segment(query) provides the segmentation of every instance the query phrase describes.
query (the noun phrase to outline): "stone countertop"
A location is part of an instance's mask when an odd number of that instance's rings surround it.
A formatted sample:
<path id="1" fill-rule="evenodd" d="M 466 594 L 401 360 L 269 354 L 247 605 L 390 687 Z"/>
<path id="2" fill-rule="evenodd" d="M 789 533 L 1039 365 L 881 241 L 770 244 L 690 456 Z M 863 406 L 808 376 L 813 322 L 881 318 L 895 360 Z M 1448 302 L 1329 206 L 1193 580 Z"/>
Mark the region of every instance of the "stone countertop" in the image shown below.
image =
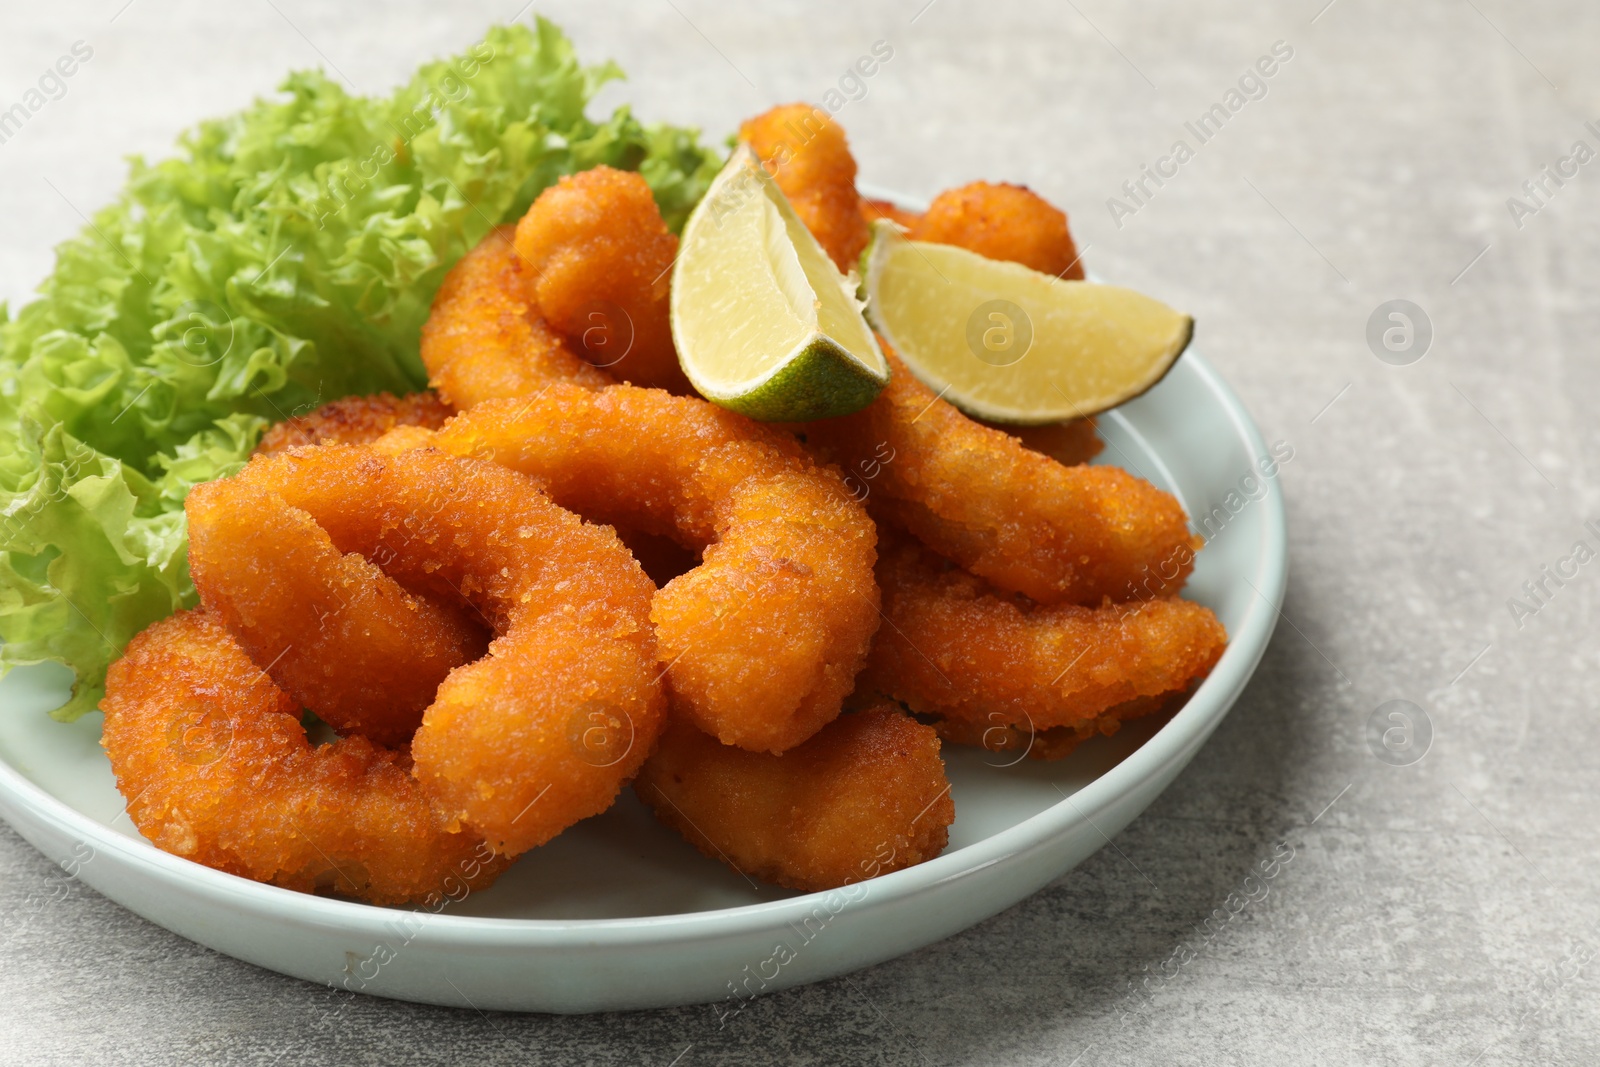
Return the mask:
<path id="1" fill-rule="evenodd" d="M 628 99 L 645 118 L 697 124 L 718 138 L 770 103 L 821 96 L 878 40 L 895 55 L 840 112 L 867 180 L 923 195 L 981 176 L 1025 182 L 1068 209 L 1094 269 L 1196 313 L 1202 348 L 1243 397 L 1268 436 L 1295 447 L 1284 473 L 1293 557 L 1284 618 L 1256 677 L 1226 722 L 1175 784 L 1109 848 L 1021 904 L 957 937 L 853 976 L 760 999 L 724 1031 L 708 1007 L 582 1018 L 495 1016 L 360 998 L 330 1023 L 324 989 L 228 959 L 165 932 L 81 886 L 0 937 L 0 1061 L 22 1064 L 358 1063 L 897 1064 L 1588 1064 L 1600 1062 L 1600 998 L 1592 956 L 1600 942 L 1600 835 L 1592 818 L 1600 755 L 1593 683 L 1598 570 L 1588 567 L 1535 602 L 1522 587 L 1567 555 L 1600 511 L 1595 471 L 1600 331 L 1600 200 L 1590 165 L 1559 186 L 1541 175 L 1583 142 L 1600 148 L 1599 6 L 1574 0 L 1389 3 L 1378 0 L 1047 2 L 955 0 L 718 5 L 698 0 L 540 4 L 591 58 L 617 58 L 632 78 L 604 91 L 603 107 Z M 78 40 L 94 49 L 67 87 L 0 149 L 0 186 L 7 194 L 0 291 L 16 305 L 49 268 L 52 248 L 120 185 L 127 153 L 163 154 L 180 129 L 272 89 L 289 68 L 324 64 L 371 92 L 518 13 L 516 3 L 62 0 L 0 13 L 0 106 L 9 105 Z M 1420 706 L 1434 738 L 1420 763 L 1389 766 L 1368 746 L 1369 719 L 1391 698 Z M 13 916 L 52 865 L 0 826 L 0 907 Z M 1200 924 L 1281 841 L 1294 853 L 1267 895 L 1204 939 Z M 1412 300 L 1432 329 L 1425 355 L 1368 343 L 1369 324 L 1392 299 Z M 1275 43 L 1293 54 L 1231 101 L 1227 93 Z M 1186 127 L 1217 102 L 1239 106 L 1203 144 Z M 1160 162 L 1182 138 L 1195 150 L 1181 165 Z M 1145 164 L 1177 173 L 1137 189 Z"/>

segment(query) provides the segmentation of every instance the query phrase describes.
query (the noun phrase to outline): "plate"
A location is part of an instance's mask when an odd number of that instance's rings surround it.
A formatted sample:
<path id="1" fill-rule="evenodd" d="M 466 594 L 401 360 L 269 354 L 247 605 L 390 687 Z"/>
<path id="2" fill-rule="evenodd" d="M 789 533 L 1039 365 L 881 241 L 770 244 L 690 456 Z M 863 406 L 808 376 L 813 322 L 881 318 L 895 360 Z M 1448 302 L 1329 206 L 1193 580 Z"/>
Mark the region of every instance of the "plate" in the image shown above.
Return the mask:
<path id="1" fill-rule="evenodd" d="M 1192 347 L 1155 389 L 1102 417 L 1103 457 L 1177 494 L 1207 541 L 1185 594 L 1213 608 L 1231 637 L 1219 664 L 1178 713 L 1163 724 L 1135 721 L 1112 738 L 1096 738 L 1059 763 L 946 747 L 957 816 L 944 854 L 921 865 L 828 893 L 799 894 L 752 884 L 659 825 L 628 791 L 614 808 L 526 855 L 492 887 L 428 910 L 391 909 L 291 892 L 212 870 L 157 850 L 133 829 L 99 743 L 99 713 L 62 726 L 44 713 L 64 700 L 69 675 L 59 666 L 22 667 L 0 682 L 0 817 L 70 874 L 144 918 L 212 949 L 282 973 L 356 992 L 479 1010 L 582 1012 L 708 1003 L 725 1019 L 755 995 L 828 978 L 889 959 L 954 934 L 1014 904 L 1083 861 L 1138 815 L 1171 782 L 1221 721 L 1251 676 L 1272 634 L 1286 582 L 1286 532 L 1275 459 L 1234 393 Z"/>

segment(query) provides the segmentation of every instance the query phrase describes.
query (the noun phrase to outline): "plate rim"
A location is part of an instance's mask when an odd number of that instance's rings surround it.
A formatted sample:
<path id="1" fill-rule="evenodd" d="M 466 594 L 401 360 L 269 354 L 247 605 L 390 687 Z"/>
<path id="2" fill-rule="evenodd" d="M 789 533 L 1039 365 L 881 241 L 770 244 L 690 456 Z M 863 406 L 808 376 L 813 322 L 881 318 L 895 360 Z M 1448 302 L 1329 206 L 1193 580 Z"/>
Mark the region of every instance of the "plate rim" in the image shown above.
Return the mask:
<path id="1" fill-rule="evenodd" d="M 932 888 L 977 875 L 980 871 L 1050 845 L 1135 791 L 1141 781 L 1160 777 L 1173 762 L 1187 761 L 1225 716 L 1264 656 L 1280 613 L 1288 578 L 1287 522 L 1281 485 L 1273 478 L 1262 480 L 1267 492 L 1253 505 L 1261 510 L 1263 544 L 1253 576 L 1256 595 L 1215 667 L 1177 714 L 1122 761 L 1062 800 L 1000 832 L 909 868 L 852 884 L 866 891 L 852 901 L 853 910 L 888 907 Z M 96 850 L 114 854 L 152 880 L 181 882 L 183 888 L 269 919 L 360 934 L 382 935 L 399 915 L 416 911 L 306 894 L 229 874 L 163 851 L 142 838 L 129 837 L 80 812 L 38 786 L 8 762 L 0 758 L 0 808 L 50 825 Z M 433 909 L 418 940 L 503 951 L 583 945 L 587 947 L 664 946 L 713 936 L 739 936 L 810 916 L 835 889 L 773 900 L 700 911 L 634 917 L 558 919 L 460 915 Z M 1239 396 L 1193 345 L 1182 357 L 1220 404 L 1232 428 L 1255 460 L 1271 456 L 1264 438 Z M 924 210 L 929 201 L 865 182 L 858 184 L 863 196 L 891 201 L 910 210 Z"/>

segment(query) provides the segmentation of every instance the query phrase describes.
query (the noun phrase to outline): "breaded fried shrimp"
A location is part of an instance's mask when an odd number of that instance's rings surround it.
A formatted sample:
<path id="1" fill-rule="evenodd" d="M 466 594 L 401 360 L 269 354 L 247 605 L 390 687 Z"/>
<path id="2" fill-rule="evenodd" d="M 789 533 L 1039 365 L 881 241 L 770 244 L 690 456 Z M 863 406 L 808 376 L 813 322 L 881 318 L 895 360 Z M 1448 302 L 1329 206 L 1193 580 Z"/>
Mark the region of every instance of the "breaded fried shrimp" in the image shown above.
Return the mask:
<path id="1" fill-rule="evenodd" d="M 1189 531 L 1183 509 L 1173 496 L 1118 468 L 1107 466 L 1065 466 L 1024 446 L 1016 438 L 972 421 L 917 380 L 886 347 L 893 370 L 889 385 L 870 406 L 850 416 L 806 424 L 805 439 L 847 471 L 870 463 L 877 472 L 867 501 L 875 516 L 910 532 L 933 549 L 1006 590 L 1024 594 L 1041 603 L 1099 604 L 1102 600 L 1144 595 L 1154 574 L 1164 589 L 1175 593 L 1192 568 L 1197 542 Z"/>
<path id="2" fill-rule="evenodd" d="M 548 840 L 570 824 L 606 809 L 642 763 L 661 727 L 666 707 L 649 613 L 654 587 L 610 529 L 588 524 L 554 504 L 528 479 L 504 467 L 419 448 L 390 455 L 362 446 L 319 446 L 254 459 L 238 476 L 212 484 L 222 507 L 231 493 L 260 489 L 280 499 L 275 515 L 298 509 L 312 518 L 340 550 L 367 556 L 405 587 L 478 609 L 496 635 L 485 656 L 449 672 L 411 742 L 415 775 L 450 825 L 469 825 L 498 851 L 514 855 Z M 611 739 L 596 752 L 588 742 L 597 732 Z"/>
<path id="3" fill-rule="evenodd" d="M 911 228 L 909 235 L 913 240 L 956 245 L 992 259 L 1016 262 L 1037 271 L 1072 280 L 1083 280 L 1084 270 L 1070 232 L 1066 215 L 1024 186 L 980 181 L 941 193 Z"/>
<path id="4" fill-rule="evenodd" d="M 1104 443 L 1097 434 L 1097 424 L 1092 416 L 1064 422 L 1037 426 L 1022 426 L 981 423 L 1018 439 L 1024 447 L 1047 456 L 1066 466 L 1086 464 L 1104 449 Z"/>
<path id="5" fill-rule="evenodd" d="M 675 540 L 702 561 L 660 588 L 650 610 L 677 713 L 725 743 L 775 753 L 799 744 L 837 715 L 878 624 L 874 525 L 835 472 L 818 466 L 786 435 L 701 400 L 619 385 L 598 392 L 559 383 L 524 401 L 485 403 L 452 419 L 434 438 L 437 447 L 457 455 L 489 457 L 538 481 L 562 505 L 596 521 Z"/>
<path id="6" fill-rule="evenodd" d="M 693 392 L 678 363 L 671 335 L 668 299 L 671 271 L 679 241 L 665 226 L 648 184 L 638 174 L 601 166 L 563 178 L 540 195 L 516 227 L 515 247 L 528 271 L 525 278 L 541 316 L 566 340 L 570 349 L 619 380 L 681 394 Z"/>
<path id="7" fill-rule="evenodd" d="M 397 747 L 409 743 L 438 687 L 452 669 L 481 657 L 489 643 L 486 628 L 465 606 L 413 595 L 364 557 L 336 550 L 327 533 L 305 512 L 287 507 L 279 496 L 252 484 L 223 480 L 197 485 L 187 498 L 191 572 L 202 602 L 279 687 L 342 734 L 358 732 L 380 746 Z"/>
<path id="8" fill-rule="evenodd" d="M 1059 445 L 1074 461 L 1092 456 L 1099 442 L 1083 428 L 1027 432 L 1034 445 L 971 420 L 921 384 L 884 344 L 892 369 L 890 383 L 871 405 L 854 414 L 793 427 L 821 456 L 850 474 L 873 471 L 869 502 L 875 517 L 911 532 L 935 550 L 1001 587 L 1046 603 L 1098 604 L 1103 598 L 1126 598 L 1149 584 L 1152 567 L 1177 568 L 1160 579 L 1174 593 L 1192 567 L 1194 545 L 1178 501 L 1140 479 L 1113 467 L 1063 466 L 1046 454 Z M 913 236 L 946 241 L 995 258 L 1014 259 L 1036 269 L 1063 271 L 1076 257 L 1063 215 L 1030 191 L 1016 186 L 978 183 L 942 194 L 913 228 Z M 854 164 L 838 126 L 801 104 L 773 109 L 741 126 L 741 137 L 754 147 L 791 199 L 824 194 L 849 202 L 856 224 L 864 225 L 865 210 L 854 192 Z M 825 248 L 843 232 L 830 213 L 801 211 L 795 208 Z"/>
<path id="9" fill-rule="evenodd" d="M 156 623 L 135 638 L 107 673 L 102 741 L 134 825 L 162 850 L 223 871 L 303 892 L 326 890 L 382 904 L 421 902 L 488 885 L 507 863 L 472 832 L 448 828 L 411 772 L 409 758 L 355 735 L 313 748 L 300 722 L 300 706 L 273 682 L 212 615 L 190 610 Z"/>
<path id="10" fill-rule="evenodd" d="M 802 891 L 825 890 L 908 867 L 939 855 L 946 844 L 955 813 L 935 731 L 888 704 L 842 716 L 802 745 L 781 755 L 759 754 L 723 745 L 684 722 L 673 722 L 635 784 L 635 791 L 658 816 L 708 857 L 720 859 L 749 876 Z"/>
<path id="11" fill-rule="evenodd" d="M 857 167 L 841 127 L 822 109 L 799 103 L 776 107 L 741 124 L 739 135 L 762 161 L 799 216 L 842 272 L 853 270 L 868 238 L 868 227 L 855 185 Z"/>
<path id="12" fill-rule="evenodd" d="M 531 295 L 531 271 L 518 257 L 513 243 L 514 227 L 506 225 L 490 233 L 446 275 L 421 334 L 421 356 L 433 387 L 447 404 L 464 409 L 485 399 L 531 395 L 553 380 L 569 381 L 598 388 L 613 380 L 581 359 L 540 315 Z"/>
<path id="13" fill-rule="evenodd" d="M 915 711 L 981 724 L 1026 724 L 1040 730 L 1058 727 L 1097 730 L 1103 715 L 1125 702 L 1180 691 L 1212 668 L 1224 648 L 1227 636 L 1211 611 L 1202 605 L 1173 597 L 1091 607 L 1068 605 L 1041 607 L 1001 593 L 907 540 L 886 547 L 878 568 L 887 619 L 860 680 L 861 688 L 894 697 Z"/>
<path id="14" fill-rule="evenodd" d="M 305 415 L 292 417 L 274 425 L 265 432 L 253 454 L 272 454 L 292 447 L 320 444 L 364 444 L 372 442 L 397 426 L 406 425 L 437 429 L 455 410 L 429 390 L 398 397 L 388 393 L 344 398 L 330 402 Z"/>

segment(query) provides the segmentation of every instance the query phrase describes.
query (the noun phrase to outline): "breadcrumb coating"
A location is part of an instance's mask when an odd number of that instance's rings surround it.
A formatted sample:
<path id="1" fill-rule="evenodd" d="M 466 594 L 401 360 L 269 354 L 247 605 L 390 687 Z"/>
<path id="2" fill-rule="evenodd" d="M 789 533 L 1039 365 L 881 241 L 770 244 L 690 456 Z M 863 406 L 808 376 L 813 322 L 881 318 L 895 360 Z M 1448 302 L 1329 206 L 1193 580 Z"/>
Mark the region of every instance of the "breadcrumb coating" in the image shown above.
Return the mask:
<path id="1" fill-rule="evenodd" d="M 553 380 L 570 381 L 598 388 L 613 380 L 581 359 L 542 317 L 530 294 L 532 273 L 514 249 L 514 227 L 508 225 L 491 232 L 450 270 L 435 297 L 430 315 L 422 330 L 420 352 L 432 386 L 447 404 L 462 410 L 486 399 L 531 395 Z"/>
<path id="2" fill-rule="evenodd" d="M 382 747 L 408 744 L 441 682 L 451 670 L 482 656 L 489 642 L 486 627 L 465 606 L 413 595 L 362 555 L 341 553 L 308 513 L 288 506 L 280 496 L 244 479 L 224 479 L 196 486 L 186 501 L 190 540 L 189 567 L 202 603 L 278 686 L 341 733 L 358 732 Z"/>
<path id="3" fill-rule="evenodd" d="M 540 482 L 556 502 L 596 521 L 671 539 L 701 557 L 698 565 L 667 582 L 656 594 L 651 613 L 676 712 L 729 745 L 777 753 L 804 741 L 837 715 L 879 622 L 874 524 L 834 471 L 817 466 L 788 436 L 703 401 L 623 385 L 595 391 L 557 383 L 527 401 L 486 403 L 456 417 L 435 436 L 436 446 L 454 454 L 489 458 Z"/>
<path id="4" fill-rule="evenodd" d="M 908 540 L 886 547 L 877 570 L 887 619 L 859 682 L 863 688 L 899 699 L 914 711 L 989 726 L 1002 722 L 1042 730 L 1058 727 L 1098 729 L 1102 715 L 1128 701 L 1180 691 L 1210 670 L 1222 653 L 1227 636 L 1211 611 L 1202 605 L 1175 597 L 1107 604 L 1093 608 L 1070 605 L 1044 607 L 1001 593 Z"/>
<path id="5" fill-rule="evenodd" d="M 1069 280 L 1083 280 L 1084 271 L 1064 213 L 1027 188 L 1017 185 L 979 181 L 941 193 L 910 229 L 909 237 L 914 240 L 956 245 L 991 259 L 1016 262 L 1032 269 Z"/>
<path id="6" fill-rule="evenodd" d="M 648 185 L 639 174 L 600 166 L 563 178 L 541 194 L 516 226 L 515 247 L 528 271 L 525 278 L 541 315 L 566 341 L 570 349 L 621 381 L 687 395 L 693 391 L 680 367 L 672 339 L 668 301 L 671 271 L 679 241 L 666 227 Z"/>
<path id="7" fill-rule="evenodd" d="M 1171 708 L 1187 691 L 1178 691 L 1173 693 L 1139 698 L 1117 705 L 1085 724 L 1044 728 L 1008 723 L 1000 713 L 989 713 L 980 721 L 958 718 L 934 718 L 931 725 L 944 742 L 978 748 L 996 753 L 1020 751 L 1029 759 L 1052 761 L 1068 757 L 1084 742 L 1096 736 L 1113 736 L 1125 721 L 1158 714 Z"/>
<path id="8" fill-rule="evenodd" d="M 433 901 L 489 885 L 508 862 L 469 829 L 447 827 L 414 777 L 405 751 L 380 748 L 362 736 L 343 737 L 331 744 L 312 747 L 301 724 L 299 705 L 275 685 L 214 616 L 189 610 L 154 624 L 136 637 L 107 673 L 102 740 L 134 826 L 161 849 L 216 869 L 302 892 L 331 892 L 382 904 Z"/>
<path id="9" fill-rule="evenodd" d="M 719 859 L 749 876 L 802 891 L 822 891 L 911 866 L 936 856 L 944 849 L 955 813 L 936 732 L 888 704 L 841 716 L 802 745 L 779 756 L 754 753 L 721 744 L 685 722 L 673 722 L 635 784 L 635 791 L 661 819 L 708 857 Z"/>
<path id="10" fill-rule="evenodd" d="M 371 447 L 329 445 L 255 458 L 231 483 L 260 487 L 311 517 L 338 549 L 371 559 L 404 587 L 478 610 L 495 636 L 486 656 L 450 671 L 424 715 L 410 746 L 417 778 L 448 820 L 447 826 L 470 825 L 499 851 L 514 855 L 542 843 L 576 821 L 607 809 L 646 756 L 661 728 L 666 706 L 649 614 L 654 587 L 610 528 L 588 524 L 557 506 L 527 478 L 500 466 L 423 448 L 386 455 Z"/>
<path id="11" fill-rule="evenodd" d="M 410 425 L 437 430 L 455 410 L 430 390 L 398 397 L 388 393 L 348 397 L 330 402 L 305 415 L 292 417 L 269 427 L 256 447 L 254 454 L 272 454 L 294 447 L 319 444 L 364 444 L 372 442 L 397 426 Z"/>
<path id="12" fill-rule="evenodd" d="M 1159 590 L 1177 591 L 1190 571 L 1200 542 L 1189 531 L 1183 508 L 1173 496 L 1118 468 L 1109 466 L 1066 466 L 1023 445 L 1017 438 L 969 419 L 917 380 L 886 346 L 893 371 L 889 385 L 870 406 L 850 416 L 806 424 L 805 439 L 847 472 L 874 470 L 867 499 L 875 517 L 910 532 L 928 546 L 1003 589 L 1024 594 L 1041 603 L 1097 604 L 1106 598 L 1121 600 Z"/>

